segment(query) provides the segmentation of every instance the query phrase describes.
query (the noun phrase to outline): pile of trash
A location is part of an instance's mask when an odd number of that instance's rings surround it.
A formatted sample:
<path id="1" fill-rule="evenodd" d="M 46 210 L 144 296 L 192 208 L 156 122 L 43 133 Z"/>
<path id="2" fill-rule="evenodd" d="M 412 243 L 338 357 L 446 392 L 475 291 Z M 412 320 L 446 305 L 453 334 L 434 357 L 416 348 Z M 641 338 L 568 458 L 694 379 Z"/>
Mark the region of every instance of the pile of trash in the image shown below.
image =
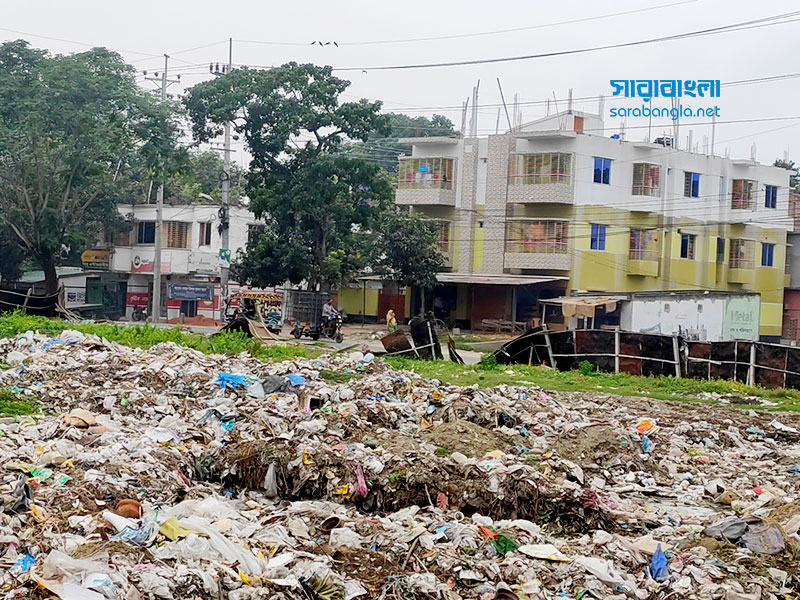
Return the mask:
<path id="1" fill-rule="evenodd" d="M 797 416 L 706 404 L 676 403 L 584 393 L 546 393 L 529 382 L 490 389 L 450 386 L 393 368 L 360 353 L 265 363 L 248 356 L 207 355 L 170 343 L 137 350 L 71 330 L 54 338 L 29 332 L 0 342 L 0 388 L 40 402 L 42 415 L 3 418 L 0 430 L 0 590 L 4 598 L 119 599 L 421 599 L 644 598 L 670 596 L 735 600 L 757 600 L 792 596 L 800 591 L 800 439 Z"/>

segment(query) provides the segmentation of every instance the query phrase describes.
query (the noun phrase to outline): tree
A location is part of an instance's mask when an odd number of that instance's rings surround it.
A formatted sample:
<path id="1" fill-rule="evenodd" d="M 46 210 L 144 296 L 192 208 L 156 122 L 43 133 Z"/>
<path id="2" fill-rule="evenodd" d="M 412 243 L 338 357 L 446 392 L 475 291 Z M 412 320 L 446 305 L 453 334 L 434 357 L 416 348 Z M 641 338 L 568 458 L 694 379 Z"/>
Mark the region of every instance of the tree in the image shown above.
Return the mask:
<path id="1" fill-rule="evenodd" d="M 436 136 L 453 137 L 457 135 L 453 124 L 447 117 L 440 115 L 435 115 L 430 119 L 423 116 L 411 117 L 401 113 L 387 113 L 390 125 L 390 132 L 387 136 L 374 131 L 365 142 L 356 142 L 345 147 L 345 151 L 354 157 L 361 157 L 379 164 L 391 174 L 397 171 L 398 155 L 411 153 L 410 145 L 399 142 L 399 138 L 418 137 L 432 137 Z"/>
<path id="2" fill-rule="evenodd" d="M 247 191 L 254 214 L 265 221 L 265 227 L 250 239 L 246 252 L 239 255 L 235 273 L 245 280 L 258 285 L 274 285 L 288 280 L 297 284 L 305 279 L 309 289 L 340 285 L 366 264 L 365 248 L 382 212 L 391 204 L 393 193 L 390 183 L 377 165 L 341 152 L 342 145 L 348 140 L 366 140 L 371 132 L 388 133 L 388 118 L 379 114 L 380 102 L 339 102 L 350 82 L 332 76 L 332 67 L 290 63 L 270 70 L 239 69 L 190 89 L 185 100 L 196 140 L 203 143 L 221 134 L 223 125 L 227 120 L 245 140 L 252 158 L 247 176 Z"/>
<path id="3" fill-rule="evenodd" d="M 12 231 L 5 227 L 0 227 L 0 278 L 3 282 L 17 279 L 21 274 L 21 265 L 25 257 L 24 253 L 21 250 L 13 241 L 14 235 Z"/>
<path id="4" fill-rule="evenodd" d="M 424 290 L 434 288 L 437 284 L 436 274 L 445 266 L 445 259 L 438 245 L 438 229 L 434 222 L 415 213 L 406 213 L 396 209 L 387 213 L 387 217 L 381 228 L 380 239 L 376 245 L 380 255 L 377 260 L 376 271 L 388 279 L 396 281 L 401 286 L 417 286 Z"/>
<path id="5" fill-rule="evenodd" d="M 780 167 L 790 171 L 789 187 L 791 191 L 800 192 L 800 169 L 796 166 L 794 161 L 782 159 L 776 159 L 772 166 Z"/>
<path id="6" fill-rule="evenodd" d="M 58 285 L 56 267 L 63 248 L 77 248 L 95 240 L 104 225 L 114 224 L 120 218 L 115 206 L 120 165 L 127 154 L 138 152 L 158 184 L 171 164 L 178 135 L 178 126 L 172 109 L 139 89 L 135 81 L 133 70 L 118 54 L 99 48 L 70 56 L 56 55 L 30 48 L 24 40 L 0 44 L 0 224 L 14 234 L 8 240 L 32 258 L 44 271 L 47 292 L 55 292 Z"/>

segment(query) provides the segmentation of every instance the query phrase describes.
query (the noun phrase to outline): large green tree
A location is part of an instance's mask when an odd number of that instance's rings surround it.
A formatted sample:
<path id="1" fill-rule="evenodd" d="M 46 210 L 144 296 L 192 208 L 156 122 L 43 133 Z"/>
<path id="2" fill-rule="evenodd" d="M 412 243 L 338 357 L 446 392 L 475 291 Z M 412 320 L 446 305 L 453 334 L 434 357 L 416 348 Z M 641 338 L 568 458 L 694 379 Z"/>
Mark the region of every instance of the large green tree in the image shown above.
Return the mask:
<path id="1" fill-rule="evenodd" d="M 54 55 L 29 47 L 24 40 L 0 44 L 0 224 L 10 232 L 9 241 L 30 256 L 44 271 L 47 291 L 57 290 L 56 266 L 64 249 L 80 247 L 95 240 L 104 225 L 114 224 L 119 218 L 115 205 L 119 186 L 120 167 L 126 156 L 135 151 L 142 158 L 156 184 L 163 179 L 174 159 L 179 129 L 172 107 L 156 100 L 137 86 L 133 70 L 118 54 L 99 48 L 70 56 Z"/>
<path id="2" fill-rule="evenodd" d="M 239 256 L 236 272 L 240 278 L 258 285 L 273 285 L 289 280 L 296 283 L 306 280 L 309 289 L 337 285 L 349 279 L 367 263 L 366 248 L 384 210 L 391 204 L 393 193 L 389 181 L 377 164 L 341 153 L 342 145 L 351 140 L 366 140 L 372 132 L 388 133 L 388 119 L 380 114 L 380 102 L 342 102 L 340 97 L 349 85 L 348 81 L 333 76 L 331 68 L 307 64 L 289 63 L 270 70 L 239 69 L 190 89 L 185 100 L 196 140 L 201 143 L 220 135 L 225 122 L 231 122 L 236 132 L 244 138 L 252 158 L 247 177 L 247 191 L 254 213 L 265 221 L 265 227 L 250 239 L 246 252 Z"/>
<path id="3" fill-rule="evenodd" d="M 455 137 L 457 133 L 452 122 L 447 117 L 440 115 L 435 115 L 430 119 L 423 116 L 412 117 L 401 113 L 389 113 L 385 114 L 389 120 L 389 133 L 385 135 L 377 131 L 370 134 L 367 140 L 363 142 L 355 142 L 346 146 L 345 150 L 350 156 L 364 158 L 380 165 L 388 172 L 393 173 L 397 171 L 398 161 L 398 156 L 411 153 L 410 145 L 400 142 L 400 138 L 423 137 Z"/>
<path id="4" fill-rule="evenodd" d="M 373 268 L 387 279 L 395 281 L 402 286 L 420 287 L 424 289 L 431 289 L 437 285 L 436 275 L 445 265 L 445 259 L 439 244 L 439 229 L 435 222 L 416 213 L 410 213 L 397 209 L 387 212 L 376 243 L 377 259 Z"/>

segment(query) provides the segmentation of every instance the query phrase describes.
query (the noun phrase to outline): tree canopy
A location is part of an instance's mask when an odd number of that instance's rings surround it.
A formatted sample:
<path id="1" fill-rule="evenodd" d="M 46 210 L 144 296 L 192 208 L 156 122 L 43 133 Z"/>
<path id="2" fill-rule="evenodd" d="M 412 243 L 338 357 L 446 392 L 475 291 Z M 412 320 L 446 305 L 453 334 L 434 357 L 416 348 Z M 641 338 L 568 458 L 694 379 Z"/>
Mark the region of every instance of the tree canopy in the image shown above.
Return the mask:
<path id="1" fill-rule="evenodd" d="M 136 85 L 133 70 L 116 53 L 100 48 L 69 56 L 55 55 L 29 47 L 24 40 L 0 44 L 0 224 L 9 232 L 7 241 L 28 254 L 44 270 L 48 292 L 57 289 L 56 263 L 63 248 L 74 248 L 94 241 L 102 227 L 119 219 L 115 204 L 120 165 L 128 154 L 138 154 L 158 186 L 179 155 L 176 151 L 179 128 L 172 107 L 156 100 Z"/>
<path id="2" fill-rule="evenodd" d="M 290 63 L 270 70 L 238 69 L 190 89 L 184 100 L 197 142 L 205 142 L 221 134 L 224 122 L 231 122 L 235 131 L 244 138 L 252 159 L 247 176 L 247 191 L 254 214 L 265 221 L 265 227 L 252 237 L 246 252 L 240 255 L 236 271 L 240 277 L 258 285 L 274 285 L 288 280 L 297 283 L 305 280 L 310 288 L 338 285 L 347 280 L 367 262 L 365 250 L 383 212 L 392 202 L 393 191 L 387 178 L 377 164 L 340 152 L 348 140 L 366 140 L 373 131 L 386 135 L 389 130 L 388 118 L 380 114 L 380 102 L 342 102 L 340 97 L 349 85 L 348 81 L 333 76 L 331 67 Z"/>
<path id="3" fill-rule="evenodd" d="M 411 148 L 408 144 L 400 143 L 399 138 L 420 137 L 433 137 L 437 136 L 452 137 L 457 135 L 453 124 L 447 117 L 440 115 L 435 115 L 430 119 L 423 116 L 412 117 L 401 113 L 386 113 L 389 120 L 390 132 L 385 135 L 379 132 L 372 132 L 366 141 L 349 144 L 345 149 L 350 156 L 363 158 L 375 162 L 391 173 L 397 172 L 398 156 L 402 154 L 410 154 Z"/>
<path id="4" fill-rule="evenodd" d="M 438 245 L 438 228 L 434 221 L 425 218 L 415 213 L 409 213 L 397 209 L 387 212 L 383 225 L 380 229 L 380 240 L 376 243 L 380 252 L 375 265 L 375 271 L 390 280 L 395 281 L 402 286 L 416 286 L 424 288 L 434 288 L 437 284 L 436 275 L 445 265 L 445 259 Z"/>

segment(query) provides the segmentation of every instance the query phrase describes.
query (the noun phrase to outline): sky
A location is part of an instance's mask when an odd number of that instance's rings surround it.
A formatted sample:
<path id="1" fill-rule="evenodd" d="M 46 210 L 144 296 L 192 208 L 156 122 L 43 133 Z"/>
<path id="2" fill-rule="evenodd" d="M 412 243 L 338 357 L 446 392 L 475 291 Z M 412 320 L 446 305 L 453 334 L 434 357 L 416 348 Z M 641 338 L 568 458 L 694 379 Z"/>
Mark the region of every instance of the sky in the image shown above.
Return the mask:
<path id="1" fill-rule="evenodd" d="M 598 113 L 598 96 L 604 95 L 604 135 L 619 134 L 623 119 L 609 117 L 611 107 L 643 107 L 642 100 L 613 97 L 610 79 L 709 79 L 722 81 L 720 98 L 683 98 L 692 107 L 720 107 L 715 134 L 715 154 L 749 159 L 754 143 L 757 161 L 769 163 L 786 155 L 800 163 L 800 67 L 797 63 L 800 15 L 783 19 L 785 23 L 693 38 L 552 57 L 483 64 L 417 69 L 380 70 L 375 67 L 465 61 L 557 52 L 626 43 L 713 28 L 800 10 L 798 0 L 778 0 L 765 4 L 744 0 L 618 0 L 602 3 L 579 0 L 560 2 L 533 0 L 483 2 L 462 0 L 384 2 L 373 0 L 275 2 L 270 0 L 223 3 L 206 0 L 140 0 L 135 3 L 90 0 L 2 2 L 1 40 L 27 39 L 32 46 L 68 54 L 101 45 L 117 51 L 138 70 L 137 78 L 145 88 L 155 87 L 142 72 L 161 72 L 167 52 L 170 76 L 180 73 L 182 82 L 169 88 L 174 93 L 210 77 L 208 64 L 228 61 L 228 38 L 233 38 L 233 64 L 266 67 L 293 61 L 333 65 L 337 75 L 352 81 L 344 99 L 367 98 L 384 102 L 384 110 L 429 116 L 435 113 L 447 116 L 460 128 L 461 106 L 480 80 L 478 130 L 481 135 L 496 133 L 500 103 L 499 78 L 507 104 L 518 94 L 524 122 L 543 117 L 548 98 L 563 111 L 571 89 L 576 110 Z M 630 117 L 625 122 L 626 139 L 638 140 L 673 131 L 670 118 Z M 680 119 L 679 143 L 684 147 L 689 130 L 702 153 L 704 136 L 711 136 L 710 118 Z M 788 75 L 777 80 L 731 85 L 725 83 Z M 502 111 L 499 131 L 509 127 Z M 668 107 L 661 98 L 653 106 Z"/>

